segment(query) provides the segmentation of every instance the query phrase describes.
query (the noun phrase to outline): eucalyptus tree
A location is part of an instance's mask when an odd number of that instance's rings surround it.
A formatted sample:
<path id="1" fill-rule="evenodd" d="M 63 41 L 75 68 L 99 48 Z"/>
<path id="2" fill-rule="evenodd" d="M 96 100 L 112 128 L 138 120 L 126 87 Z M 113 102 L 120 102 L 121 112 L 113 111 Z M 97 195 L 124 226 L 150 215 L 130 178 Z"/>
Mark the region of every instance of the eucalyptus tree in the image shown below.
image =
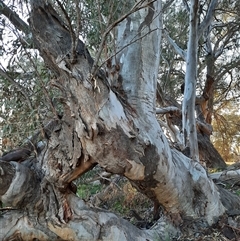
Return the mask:
<path id="1" fill-rule="evenodd" d="M 156 91 L 161 49 L 161 40 L 163 27 L 161 1 L 130 1 L 124 12 L 116 18 L 106 19 L 107 26 L 100 39 L 98 48 L 92 48 L 92 52 L 96 49 L 93 60 L 87 47 L 79 37 L 81 14 L 85 2 L 74 1 L 78 21 L 73 26 L 65 5 L 58 0 L 56 6 L 47 1 L 39 0 L 31 0 L 29 5 L 30 10 L 28 31 L 20 27 L 20 18 L 14 14 L 6 15 L 4 10 L 12 11 L 0 0 L 2 13 L 20 29 L 31 35 L 31 48 L 36 48 L 51 72 L 49 86 L 43 86 L 52 113 L 46 117 L 47 121 L 19 148 L 2 156 L 0 164 L 0 196 L 3 203 L 11 207 L 4 210 L 0 217 L 0 239 L 5 240 L 153 240 L 159 239 L 165 240 L 172 235 L 179 235 L 178 226 L 188 220 L 199 221 L 206 226 L 213 224 L 231 205 L 224 203 L 215 184 L 209 178 L 205 169 L 199 162 L 184 155 L 176 148 L 171 146 L 162 129 L 156 116 Z M 109 172 L 127 177 L 138 191 L 143 193 L 165 211 L 150 230 L 140 230 L 124 220 L 109 212 L 88 206 L 85 202 L 76 196 L 72 182 L 79 177 L 97 165 Z M 102 67 L 103 51 L 110 33 L 112 34 L 114 43 L 106 52 L 105 71 Z M 58 88 L 60 96 L 53 101 L 47 90 L 50 85 Z M 121 2 L 112 6 L 112 12 L 116 11 Z"/>
<path id="2" fill-rule="evenodd" d="M 197 51 L 196 105 L 197 117 L 197 127 L 200 161 L 205 162 L 208 167 L 224 167 L 225 165 L 222 158 L 211 143 L 210 138 L 213 132 L 219 132 L 218 125 L 212 128 L 212 119 L 215 115 L 215 120 L 219 119 L 218 116 L 224 105 L 225 101 L 236 103 L 239 98 L 238 72 L 239 58 L 239 48 L 238 44 L 239 40 L 239 19 L 238 15 L 239 3 L 230 3 L 226 1 L 219 1 L 216 8 L 217 1 L 206 1 L 204 2 L 199 2 L 199 8 L 198 15 L 199 27 L 197 33 L 198 42 Z M 174 2 L 164 10 L 164 36 L 161 69 L 161 79 L 159 87 L 163 90 L 159 91 L 162 95 L 161 99 L 165 99 L 165 106 L 172 105 L 176 107 L 180 110 L 182 108 L 171 100 L 174 99 L 178 101 L 183 99 L 180 86 L 184 89 L 183 86 L 185 75 L 187 76 L 186 61 L 187 39 L 189 35 L 188 18 L 190 9 L 187 1 L 184 1 L 185 4 Z M 166 116 L 168 120 L 166 127 L 171 133 L 174 128 L 172 119 L 177 119 L 179 115 L 179 111 L 174 116 L 170 114 L 170 119 Z M 173 140 L 177 140 L 176 136 L 179 135 L 182 128 L 180 120 L 174 120 L 174 125 L 179 127 L 177 131 L 175 127 Z M 178 140 L 178 146 L 185 147 Z M 193 75 L 190 75 L 192 81 Z"/>

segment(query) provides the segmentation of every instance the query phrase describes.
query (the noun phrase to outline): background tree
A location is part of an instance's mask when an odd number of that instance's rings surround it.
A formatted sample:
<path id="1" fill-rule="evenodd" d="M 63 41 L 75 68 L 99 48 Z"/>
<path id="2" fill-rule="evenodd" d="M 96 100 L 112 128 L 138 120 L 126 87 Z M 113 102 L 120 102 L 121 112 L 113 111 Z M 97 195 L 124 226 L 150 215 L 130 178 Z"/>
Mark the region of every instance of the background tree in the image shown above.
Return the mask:
<path id="1" fill-rule="evenodd" d="M 225 104 L 227 105 L 225 107 L 219 106 L 219 110 L 216 113 L 214 117 L 213 128 L 219 131 L 214 133 L 213 140 L 213 142 L 219 152 L 226 162 L 234 162 L 239 161 L 239 155 L 240 157 L 239 148 L 239 126 L 238 122 L 239 118 L 238 109 L 237 105 L 233 102 L 231 101 L 229 104 L 226 100 Z M 222 110 L 226 110 L 224 112 L 224 114 Z"/>
<path id="2" fill-rule="evenodd" d="M 219 191 L 200 163 L 193 160 L 182 154 L 176 144 L 171 146 L 156 118 L 156 98 L 157 80 L 160 57 L 162 25 L 161 1 L 149 1 L 130 2 L 124 11 L 124 15 L 120 14 L 105 21 L 104 15 L 99 14 L 107 25 L 99 42 L 99 47 L 93 59 L 83 42 L 79 39 L 81 14 L 88 9 L 87 2 L 75 2 L 78 19 L 71 18 L 67 11 L 72 11 L 72 5 L 59 2 L 55 7 L 40 0 L 31 1 L 31 10 L 28 27 L 12 12 L 10 7 L 1 2 L 1 12 L 9 17 L 10 21 L 27 34 L 31 31 L 32 37 L 30 46 L 38 50 L 49 70 L 46 83 L 38 70 L 38 64 L 29 58 L 34 67 L 34 72 L 39 79 L 32 86 L 40 86 L 44 97 L 48 101 L 43 101 L 37 116 L 40 120 L 41 128 L 26 140 L 20 148 L 1 157 L 0 168 L 1 201 L 12 208 L 2 213 L 0 218 L 1 232 L 1 239 L 10 240 L 16 239 L 29 240 L 35 239 L 44 240 L 132 240 L 137 238 L 143 240 L 166 239 L 169 234 L 175 235 L 180 231 L 176 228 L 187 220 L 200 221 L 205 226 L 210 225 L 227 210 L 239 207 L 239 199 L 231 195 L 231 202 L 226 203 L 220 196 Z M 161 206 L 165 212 L 150 230 L 139 230 L 124 220 L 106 211 L 91 208 L 75 195 L 73 182 L 96 165 L 100 166 L 110 173 L 117 174 L 127 177 L 135 188 L 147 196 L 157 206 Z M 175 124 L 167 122 L 166 127 L 177 127 L 182 114 L 176 108 L 171 106 L 167 108 L 158 108 L 157 113 L 173 115 Z M 116 35 L 114 44 L 108 45 L 108 36 L 112 33 Z M 164 99 L 159 85 L 158 100 L 167 103 Z M 21 90 L 24 85 L 22 79 L 18 82 L 14 79 Z M 200 122 L 199 129 L 206 133 L 205 125 Z M 114 13 L 118 6 L 116 2 L 111 5 Z M 58 88 L 58 94 L 50 91 L 53 86 Z M 30 49 L 27 56 L 34 53 L 34 49 Z M 24 90 L 30 92 L 29 84 Z M 105 70 L 99 68 L 105 64 Z M 207 87 L 204 93 L 210 93 Z M 27 99 L 30 95 L 22 95 Z M 100 62 L 106 56 L 106 61 Z M 44 104 L 49 109 L 44 110 Z M 91 31 L 91 24 L 87 30 Z M 4 74 L 8 73 L 2 68 Z"/>
<path id="3" fill-rule="evenodd" d="M 238 4 L 230 4 L 225 1 L 219 1 L 218 5 L 215 11 L 209 7 L 210 2 L 214 9 L 215 1 L 204 2 L 200 2 L 200 8 L 199 17 L 204 21 L 200 24 L 206 27 L 205 29 L 200 27 L 199 33 L 198 60 L 197 96 L 198 112 L 197 128 L 203 129 L 199 131 L 204 134 L 198 134 L 198 140 L 200 156 L 200 160 L 205 163 L 210 167 L 224 167 L 224 161 L 212 145 L 209 139 L 213 129 L 208 125 L 212 123 L 212 116 L 217 115 L 219 98 L 227 95 L 219 94 L 218 89 L 221 89 L 221 93 L 229 93 L 228 97 L 234 104 L 238 97 L 238 77 L 234 74 L 237 69 L 233 66 L 238 65 L 238 48 L 235 44 L 234 55 L 228 46 L 239 39 L 238 23 L 239 19 L 235 10 L 238 8 Z M 161 93 L 165 93 L 166 98 L 165 105 L 169 105 L 169 99 L 175 98 L 177 101 L 182 99 L 180 86 L 183 84 L 185 74 L 184 69 L 185 69 L 187 34 L 188 29 L 187 26 L 189 7 L 186 1 L 186 4 L 173 3 L 165 9 L 164 14 L 165 22 L 165 29 L 164 34 L 166 38 L 167 42 L 163 41 L 163 48 L 161 70 L 161 78 L 160 87 L 162 88 Z M 218 35 L 218 26 L 221 31 L 225 31 L 225 35 Z M 217 98 L 214 102 L 214 93 L 216 93 Z M 177 127 L 181 130 L 180 121 Z M 219 132 L 216 126 L 213 131 Z M 208 26 L 205 21 L 210 21 Z M 233 89 L 229 86 L 236 86 Z M 211 22 L 211 16 L 213 17 Z"/>

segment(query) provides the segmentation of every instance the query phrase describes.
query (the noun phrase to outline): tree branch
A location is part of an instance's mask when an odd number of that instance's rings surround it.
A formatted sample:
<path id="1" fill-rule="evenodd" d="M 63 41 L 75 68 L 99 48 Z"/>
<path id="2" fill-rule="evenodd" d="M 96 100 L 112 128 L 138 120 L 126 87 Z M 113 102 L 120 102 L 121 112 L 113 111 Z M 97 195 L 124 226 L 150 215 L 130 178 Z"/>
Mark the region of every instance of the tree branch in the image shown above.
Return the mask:
<path id="1" fill-rule="evenodd" d="M 156 108 L 156 114 L 164 114 L 168 113 L 173 112 L 181 113 L 181 110 L 178 108 L 174 106 L 167 106 L 169 107 L 160 108 Z"/>
<path id="2" fill-rule="evenodd" d="M 177 107 L 173 106 L 167 106 L 169 107 L 160 108 L 156 108 L 156 114 L 166 115 L 167 114 L 171 114 L 172 118 L 173 119 L 174 119 L 174 115 L 176 116 L 180 116 L 182 115 L 182 111 Z M 211 135 L 213 130 L 211 125 L 210 125 L 199 120 L 196 120 L 196 124 L 197 128 L 198 131 L 204 133 L 208 135 Z M 198 98 L 201 99 L 202 101 L 204 100 L 203 96 L 202 98 Z"/>
<path id="3" fill-rule="evenodd" d="M 228 29 L 222 38 L 218 39 L 215 45 L 214 50 L 214 57 L 217 59 L 222 53 L 227 44 L 231 41 L 230 40 L 235 33 L 235 32 L 239 31 L 239 26 L 238 24 L 234 24 L 233 26 Z M 220 47 L 219 45 L 222 41 L 222 45 Z"/>
<path id="4" fill-rule="evenodd" d="M 24 22 L 19 16 L 6 5 L 4 3 L 2 0 L 0 0 L 0 13 L 7 17 L 16 28 L 21 31 L 27 34 L 30 32 L 29 25 Z"/>
<path id="5" fill-rule="evenodd" d="M 143 2 L 144 2 L 144 0 L 140 0 L 132 7 L 130 11 L 123 15 L 118 19 L 116 21 L 109 25 L 111 19 L 108 20 L 108 26 L 104 33 L 103 33 L 100 45 L 99 44 L 99 49 L 96 55 L 96 56 L 91 72 L 92 76 L 96 76 L 95 75 L 98 69 L 98 63 L 104 46 L 107 36 L 112 29 L 119 23 L 125 19 L 130 15 L 135 12 L 140 10 L 141 9 L 145 8 L 151 4 L 152 3 L 156 1 L 157 0 L 153 0 L 146 4 L 141 6 L 140 4 Z"/>
<path id="6" fill-rule="evenodd" d="M 40 193 L 39 177 L 37 177 L 37 173 L 34 172 L 27 167 L 19 163 L 15 162 L 10 162 L 0 161 L 0 198 L 3 203 L 14 208 L 18 208 L 20 209 L 24 207 L 25 209 L 34 210 L 35 204 L 39 201 Z"/>
<path id="7" fill-rule="evenodd" d="M 210 3 L 209 8 L 208 6 L 208 11 L 205 17 L 201 23 L 198 29 L 198 38 L 199 40 L 202 35 L 204 31 L 211 23 L 213 17 L 213 13 L 218 3 L 218 0 L 212 0 Z"/>
<path id="8" fill-rule="evenodd" d="M 7 75 L 5 70 L 4 72 L 4 70 L 0 68 L 0 75 L 3 77 L 8 81 L 14 85 L 22 94 L 25 98 L 28 104 L 30 109 L 33 109 L 33 107 L 30 99 L 24 88 L 25 87 L 23 87 L 18 83 L 11 78 L 8 74 Z"/>
<path id="9" fill-rule="evenodd" d="M 163 32 L 163 34 L 169 43 L 173 47 L 177 54 L 179 54 L 183 59 L 184 60 L 186 61 L 186 57 L 187 55 L 186 51 L 185 51 L 179 47 L 176 43 L 169 35 L 166 29 L 164 29 Z"/>
<path id="10" fill-rule="evenodd" d="M 164 13 L 167 9 L 167 8 L 171 6 L 171 4 L 175 1 L 173 0 L 169 0 L 162 6 L 162 10 Z"/>
<path id="11" fill-rule="evenodd" d="M 183 4 L 188 13 L 190 13 L 190 8 L 188 3 L 187 0 L 183 0 Z"/>

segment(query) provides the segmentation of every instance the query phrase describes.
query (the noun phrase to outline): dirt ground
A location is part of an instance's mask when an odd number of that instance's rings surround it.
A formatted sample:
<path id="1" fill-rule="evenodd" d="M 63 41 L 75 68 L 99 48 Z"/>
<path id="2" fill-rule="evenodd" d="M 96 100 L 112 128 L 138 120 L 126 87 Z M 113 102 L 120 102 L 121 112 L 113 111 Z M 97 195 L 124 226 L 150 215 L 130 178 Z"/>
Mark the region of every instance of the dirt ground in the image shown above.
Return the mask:
<path id="1" fill-rule="evenodd" d="M 101 175 L 97 174 L 97 178 L 93 179 L 91 174 L 87 181 L 88 184 L 90 180 L 92 190 L 93 191 L 82 197 L 87 201 L 100 208 L 106 209 L 120 215 L 142 229 L 150 228 L 155 224 L 153 203 L 135 189 L 125 178 L 117 176 L 108 177 L 106 178 Z M 212 227 L 208 227 L 201 219 L 194 222 L 191 220 L 184 220 L 184 225 L 180 225 L 180 228 L 182 235 L 173 240 L 186 241 L 240 241 L 240 211 L 235 210 L 221 217 Z M 222 181 L 220 185 L 237 195 L 240 195 L 240 179 L 238 180 L 229 180 L 224 183 Z M 89 186 L 87 189 L 89 192 Z"/>

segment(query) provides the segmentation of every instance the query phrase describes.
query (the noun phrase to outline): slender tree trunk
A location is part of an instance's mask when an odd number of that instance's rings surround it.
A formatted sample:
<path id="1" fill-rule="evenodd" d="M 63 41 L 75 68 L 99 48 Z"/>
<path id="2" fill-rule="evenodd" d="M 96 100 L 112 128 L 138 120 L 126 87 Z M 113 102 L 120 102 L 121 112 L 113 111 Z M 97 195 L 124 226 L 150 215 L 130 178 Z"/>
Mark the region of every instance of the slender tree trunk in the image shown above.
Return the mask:
<path id="1" fill-rule="evenodd" d="M 207 74 L 207 78 L 211 78 L 213 83 L 212 84 L 210 91 L 208 93 L 208 99 L 206 105 L 206 109 L 208 110 L 204 112 L 205 114 L 206 121 L 208 124 L 212 124 L 213 106 L 214 98 L 215 80 L 215 69 L 214 71 L 215 65 L 215 59 L 212 52 L 208 56 L 206 56 Z"/>
<path id="2" fill-rule="evenodd" d="M 194 160 L 199 162 L 199 157 L 196 127 L 195 107 L 196 91 L 197 69 L 197 60 L 198 38 L 198 0 L 191 0 L 190 11 L 190 23 L 189 38 L 187 52 L 185 83 L 184 93 L 184 97 L 182 105 L 182 110 L 183 116 L 182 120 L 183 124 L 183 130 L 184 142 L 185 146 L 189 146 L 190 150 L 190 157 Z"/>

